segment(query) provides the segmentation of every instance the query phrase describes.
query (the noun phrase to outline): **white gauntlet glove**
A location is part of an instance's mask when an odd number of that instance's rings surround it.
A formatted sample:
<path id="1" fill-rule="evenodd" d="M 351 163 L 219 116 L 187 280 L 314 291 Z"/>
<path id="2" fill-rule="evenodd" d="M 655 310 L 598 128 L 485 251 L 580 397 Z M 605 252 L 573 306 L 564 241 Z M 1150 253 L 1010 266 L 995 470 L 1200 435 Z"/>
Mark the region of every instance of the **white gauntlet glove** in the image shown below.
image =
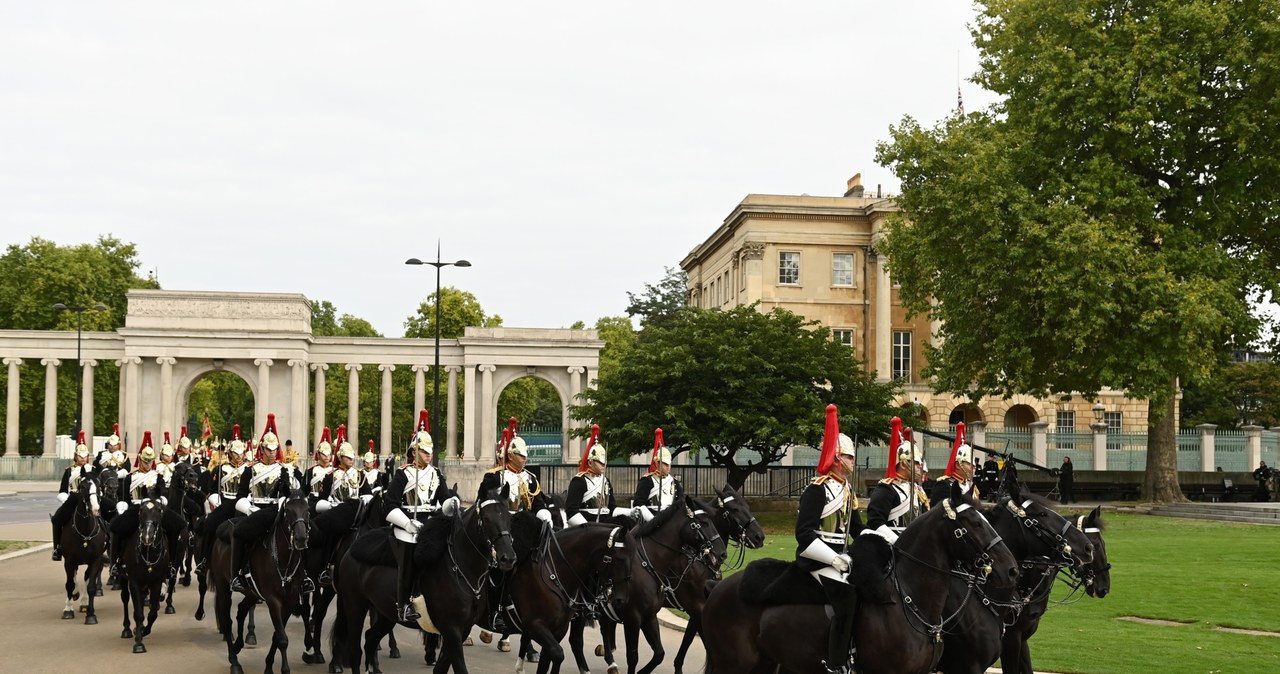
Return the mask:
<path id="1" fill-rule="evenodd" d="M 456 495 L 446 500 L 441 507 L 442 512 L 447 516 L 453 516 L 458 510 L 460 506 L 460 500 Z"/>
<path id="2" fill-rule="evenodd" d="M 59 492 L 57 495 L 57 500 L 61 503 L 65 503 L 69 497 L 70 494 L 67 492 Z"/>
<path id="3" fill-rule="evenodd" d="M 118 514 L 123 515 L 127 511 L 129 504 L 127 501 L 118 501 L 116 508 Z"/>
<path id="4" fill-rule="evenodd" d="M 843 574 L 848 572 L 850 565 L 850 557 L 846 554 L 837 555 L 832 561 L 830 565 L 837 571 Z"/>

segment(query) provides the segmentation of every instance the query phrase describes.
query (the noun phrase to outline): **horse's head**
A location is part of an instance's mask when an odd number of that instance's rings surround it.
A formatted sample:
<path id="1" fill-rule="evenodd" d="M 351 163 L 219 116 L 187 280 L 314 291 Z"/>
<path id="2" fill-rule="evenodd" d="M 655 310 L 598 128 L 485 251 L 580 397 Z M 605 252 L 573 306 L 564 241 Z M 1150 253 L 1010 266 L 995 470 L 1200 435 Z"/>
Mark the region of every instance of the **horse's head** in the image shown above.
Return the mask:
<path id="1" fill-rule="evenodd" d="M 551 516 L 551 522 L 553 531 L 562 531 L 566 526 L 566 519 L 564 514 L 565 500 L 563 494 L 548 494 L 545 504 L 545 508 Z"/>
<path id="2" fill-rule="evenodd" d="M 697 555 L 705 560 L 714 568 L 718 568 L 727 556 L 726 544 L 716 527 L 716 522 L 708 511 L 692 497 L 685 496 L 683 503 L 672 504 L 671 508 L 684 508 L 686 521 L 680 532 L 680 547 L 696 551 Z"/>
<path id="3" fill-rule="evenodd" d="M 1104 528 L 1100 506 L 1094 509 L 1089 515 L 1078 517 L 1075 523 L 1076 527 L 1088 538 L 1093 545 L 1093 553 L 1091 561 L 1082 568 L 1080 574 L 1084 581 L 1086 593 L 1091 596 L 1098 598 L 1103 598 L 1109 593 L 1110 585 L 1110 578 L 1109 573 L 1111 566 L 1109 562 L 1104 541 L 1101 533 Z"/>
<path id="4" fill-rule="evenodd" d="M 914 529 L 933 532 L 936 537 L 933 545 L 942 544 L 948 558 L 964 570 L 987 580 L 994 588 L 1012 590 L 1016 585 L 1019 572 L 1019 564 L 1001 538 L 976 505 L 964 496 L 957 482 L 953 482 L 950 496 L 937 508 L 931 509 L 915 521 L 907 531 Z"/>
<path id="5" fill-rule="evenodd" d="M 722 538 L 734 541 L 749 548 L 757 549 L 762 547 L 765 539 L 765 533 L 744 499 L 731 486 L 726 484 L 723 490 L 716 489 L 717 503 L 721 514 L 715 519 Z"/>
<path id="6" fill-rule="evenodd" d="M 95 483 L 93 479 L 93 473 L 82 470 L 81 475 L 76 487 L 78 498 L 78 503 L 77 507 L 80 511 L 88 513 L 92 507 L 90 498 L 96 495 Z"/>
<path id="7" fill-rule="evenodd" d="M 138 508 L 138 529 L 139 543 L 142 547 L 149 548 L 153 547 L 161 537 L 162 531 L 162 521 L 164 510 L 163 504 L 155 497 L 144 499 Z"/>
<path id="8" fill-rule="evenodd" d="M 311 527 L 310 510 L 309 503 L 303 491 L 292 489 L 288 498 L 278 512 L 276 525 L 286 535 L 290 549 L 296 551 L 307 550 L 309 543 L 309 535 Z"/>
<path id="9" fill-rule="evenodd" d="M 177 462 L 173 471 L 173 480 L 175 485 L 182 491 L 186 493 L 196 492 L 198 489 L 198 484 L 199 476 L 195 468 L 190 464 L 186 462 Z"/>
<path id="10" fill-rule="evenodd" d="M 1002 500 L 999 505 L 1015 516 L 1021 526 L 1022 534 L 1032 548 L 1039 548 L 1038 552 L 1053 559 L 1058 563 L 1081 569 L 1092 560 L 1094 547 L 1090 540 L 1070 521 L 1059 514 L 1042 498 L 1022 489 L 1020 484 L 1015 483 L 1009 486 L 1009 496 Z"/>
<path id="11" fill-rule="evenodd" d="M 509 501 L 509 484 L 504 483 L 500 489 L 489 489 L 481 494 L 475 506 L 477 526 L 481 535 L 490 546 L 491 563 L 495 563 L 499 570 L 505 572 L 510 571 L 516 563 L 516 556 L 510 531 L 511 523 L 511 514 L 506 505 Z"/>

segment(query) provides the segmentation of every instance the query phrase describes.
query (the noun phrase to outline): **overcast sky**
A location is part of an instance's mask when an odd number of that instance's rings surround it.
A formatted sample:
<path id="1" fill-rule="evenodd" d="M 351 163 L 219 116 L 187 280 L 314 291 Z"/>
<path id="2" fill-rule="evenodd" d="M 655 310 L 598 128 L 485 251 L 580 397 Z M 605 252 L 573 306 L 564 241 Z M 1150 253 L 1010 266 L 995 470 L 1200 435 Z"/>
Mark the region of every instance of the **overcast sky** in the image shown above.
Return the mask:
<path id="1" fill-rule="evenodd" d="M 138 245 L 145 273 L 155 271 L 164 289 L 295 292 L 368 320 L 386 336 L 401 336 L 404 320 L 434 288 L 434 269 L 403 266 L 406 257 L 434 258 L 438 238 L 444 260 L 468 259 L 474 267 L 444 270 L 442 282 L 471 292 L 509 327 L 561 327 L 625 313 L 627 291 L 639 292 L 708 236 L 748 193 L 842 195 L 847 177 L 861 171 L 865 185 L 896 191 L 896 177 L 874 163 L 874 147 L 905 114 L 931 125 L 955 109 L 957 81 L 975 71 L 978 59 L 967 30 L 976 10 L 965 0 L 848 0 L 841 2 L 313 2 L 68 2 L 0 0 L 0 245 L 23 244 L 38 235 L 64 245 L 90 242 L 106 232 Z M 992 96 L 961 82 L 967 109 L 988 105 Z"/>

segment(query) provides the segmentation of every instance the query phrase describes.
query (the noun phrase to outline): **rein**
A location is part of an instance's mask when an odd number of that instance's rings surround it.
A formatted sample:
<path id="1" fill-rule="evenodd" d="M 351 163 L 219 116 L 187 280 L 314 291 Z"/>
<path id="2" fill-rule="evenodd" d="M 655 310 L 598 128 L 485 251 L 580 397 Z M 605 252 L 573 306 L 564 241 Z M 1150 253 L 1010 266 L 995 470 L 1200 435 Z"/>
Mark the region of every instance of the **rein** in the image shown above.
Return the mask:
<path id="1" fill-rule="evenodd" d="M 721 510 L 720 515 L 726 522 L 729 527 L 738 527 L 738 532 L 728 536 L 728 540 L 735 545 L 735 552 L 732 556 L 732 562 L 728 558 L 728 554 L 720 566 L 721 570 L 735 571 L 744 566 L 747 548 L 752 547 L 747 542 L 747 531 L 753 523 L 759 523 L 754 515 L 745 523 L 740 523 L 734 520 L 730 511 L 725 505 L 736 497 L 730 496 L 718 500 Z"/>
<path id="2" fill-rule="evenodd" d="M 87 489 L 81 489 L 79 494 L 80 498 L 76 508 L 76 516 L 72 518 L 72 530 L 82 539 L 82 548 L 88 548 L 89 544 L 103 529 L 101 517 L 93 515 L 89 501 L 89 494 Z M 81 517 L 89 520 L 92 528 L 87 534 L 81 530 L 79 524 Z"/>
<path id="3" fill-rule="evenodd" d="M 466 574 L 454 553 L 454 534 L 448 538 L 448 551 L 454 573 L 478 601 L 485 587 L 486 580 L 490 580 L 490 576 L 493 570 L 497 568 L 497 554 L 495 541 L 486 539 L 490 547 L 487 561 L 474 584 L 467 578 Z M 493 499 L 487 499 L 471 508 L 468 512 L 474 512 L 476 527 L 483 537 L 483 522 L 480 516 L 483 508 L 499 503 Z M 464 524 L 461 533 L 481 559 L 486 557 L 482 548 L 478 545 L 469 532 L 469 525 Z M 511 536 L 510 531 L 500 531 L 498 538 Z"/>
<path id="4" fill-rule="evenodd" d="M 283 587 L 289 584 L 301 568 L 307 546 L 305 542 L 306 536 L 300 536 L 297 530 L 301 524 L 304 533 L 308 534 L 312 525 L 309 518 L 300 517 L 294 518 L 293 522 L 282 528 L 279 525 L 284 521 L 286 508 L 281 507 L 272 528 L 272 534 L 263 539 L 263 545 L 268 548 L 273 566 Z M 287 544 L 288 548 L 288 554 L 283 565 L 281 565 L 279 552 L 280 544 L 279 538 L 283 530 L 288 532 Z M 298 540 L 303 540 L 304 544 L 299 547 Z"/>
<path id="5" fill-rule="evenodd" d="M 165 558 L 167 551 L 163 537 L 159 533 L 161 524 L 158 517 L 141 524 L 137 536 L 137 544 L 135 548 L 135 555 L 140 564 L 145 565 L 149 573 L 161 561 Z M 143 507 L 150 506 L 163 514 L 162 506 L 157 502 L 148 500 L 139 508 L 140 514 Z M 143 543 L 149 534 L 152 538 L 152 543 Z M 149 557 L 144 553 L 154 551 L 154 557 Z"/>
<path id="6" fill-rule="evenodd" d="M 704 510 L 690 511 L 686 506 L 688 525 L 701 540 L 701 544 L 697 547 L 684 543 L 678 549 L 659 540 L 652 541 L 665 549 L 684 555 L 686 564 L 677 576 L 673 586 L 668 577 L 658 572 L 645 545 L 646 537 L 637 537 L 639 544 L 639 553 L 642 567 L 652 575 L 658 583 L 668 603 L 677 610 L 684 610 L 676 597 L 676 592 L 683 583 L 685 578 L 696 563 L 702 563 L 712 574 L 718 580 L 721 576 L 718 566 L 707 561 L 708 557 L 715 561 L 715 556 L 712 552 L 712 543 L 721 538 L 716 531 L 710 539 L 702 532 L 702 525 L 694 518 L 698 515 L 706 515 Z"/>

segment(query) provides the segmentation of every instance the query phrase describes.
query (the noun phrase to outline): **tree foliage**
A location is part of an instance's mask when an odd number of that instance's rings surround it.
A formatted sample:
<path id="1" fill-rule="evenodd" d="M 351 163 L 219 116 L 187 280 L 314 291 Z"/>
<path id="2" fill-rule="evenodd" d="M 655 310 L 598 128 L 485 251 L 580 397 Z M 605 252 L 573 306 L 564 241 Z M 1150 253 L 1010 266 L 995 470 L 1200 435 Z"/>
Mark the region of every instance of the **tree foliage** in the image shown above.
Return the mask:
<path id="1" fill-rule="evenodd" d="M 680 268 L 664 267 L 664 278 L 656 284 L 645 284 L 645 291 L 639 295 L 627 292 L 629 304 L 625 311 L 629 317 L 640 317 L 642 329 L 654 325 L 663 325 L 679 314 L 686 307 L 687 287 L 687 274 Z"/>
<path id="2" fill-rule="evenodd" d="M 599 425 L 611 456 L 624 456 L 651 451 L 654 428 L 663 427 L 665 441 L 673 453 L 704 452 L 712 464 L 729 468 L 729 482 L 740 487 L 751 472 L 762 472 L 782 458 L 792 445 L 818 446 L 822 438 L 825 404 L 838 404 L 842 431 L 866 444 L 884 438 L 889 427 L 895 385 L 877 383 L 861 366 L 849 348 L 832 341 L 829 330 L 781 308 L 762 314 L 755 305 L 723 311 L 689 308 L 661 327 L 650 324 L 636 336 L 634 345 L 621 354 L 616 370 L 601 370 L 599 386 L 583 393 L 584 404 L 571 406 L 572 416 Z"/>
<path id="3" fill-rule="evenodd" d="M 447 286 L 440 289 L 440 335 L 442 339 L 455 339 L 463 336 L 466 327 L 499 327 L 503 324 L 500 316 L 486 314 L 474 294 Z M 435 338 L 435 317 L 436 293 L 431 293 L 419 306 L 415 314 L 405 320 L 405 337 L 431 339 Z"/>
<path id="4" fill-rule="evenodd" d="M 1003 98 L 990 108 L 925 128 L 909 117 L 891 129 L 892 141 L 879 145 L 878 157 L 902 178 L 901 208 L 906 217 L 891 224 L 882 247 L 907 310 L 941 320 L 941 342 L 927 346 L 927 374 L 939 390 L 971 395 L 1070 392 L 1091 396 L 1107 386 L 1152 400 L 1146 495 L 1156 500 L 1182 499 L 1177 483 L 1172 404 L 1174 381 L 1202 381 L 1223 351 L 1254 339 L 1259 327 L 1248 300 L 1276 289 L 1275 226 L 1280 170 L 1280 118 L 1271 113 L 1280 79 L 1280 26 L 1274 1 L 1152 0 L 1137 3 L 1114 0 L 987 0 L 972 30 L 982 61 L 975 80 Z"/>
<path id="5" fill-rule="evenodd" d="M 1237 428 L 1249 424 L 1270 427 L 1280 425 L 1280 363 L 1268 362 L 1235 363 L 1231 362 L 1215 371 L 1213 376 L 1201 382 L 1188 385 L 1184 391 L 1181 406 L 1181 426 L 1192 427 L 1205 423 L 1214 424 L 1222 428 Z"/>
<path id="6" fill-rule="evenodd" d="M 141 277 L 135 272 L 140 265 L 136 245 L 103 235 L 94 243 L 63 246 L 36 236 L 24 245 L 9 245 L 0 260 L 0 329 L 49 330 L 77 330 L 76 312 L 53 310 L 55 303 L 93 307 L 99 303 L 108 307 L 108 311 L 85 311 L 81 317 L 84 332 L 111 331 L 123 326 L 127 307 L 127 291 L 132 288 L 159 288 L 155 279 Z M 20 369 L 20 388 L 19 445 L 23 453 L 40 454 L 39 442 L 43 432 L 44 372 L 38 361 L 27 360 Z M 67 391 L 75 391 L 78 376 L 74 360 L 64 360 L 58 369 L 58 397 L 56 428 L 58 434 L 70 434 L 75 425 L 75 399 Z M 114 410 L 118 407 L 119 369 L 115 362 L 99 361 L 95 370 L 94 400 L 96 410 Z M 95 414 L 93 434 L 105 435 L 109 433 L 115 420 L 108 414 Z M 7 385 L 8 367 L 0 369 L 0 385 Z M 0 430 L 7 421 L 0 417 Z"/>

